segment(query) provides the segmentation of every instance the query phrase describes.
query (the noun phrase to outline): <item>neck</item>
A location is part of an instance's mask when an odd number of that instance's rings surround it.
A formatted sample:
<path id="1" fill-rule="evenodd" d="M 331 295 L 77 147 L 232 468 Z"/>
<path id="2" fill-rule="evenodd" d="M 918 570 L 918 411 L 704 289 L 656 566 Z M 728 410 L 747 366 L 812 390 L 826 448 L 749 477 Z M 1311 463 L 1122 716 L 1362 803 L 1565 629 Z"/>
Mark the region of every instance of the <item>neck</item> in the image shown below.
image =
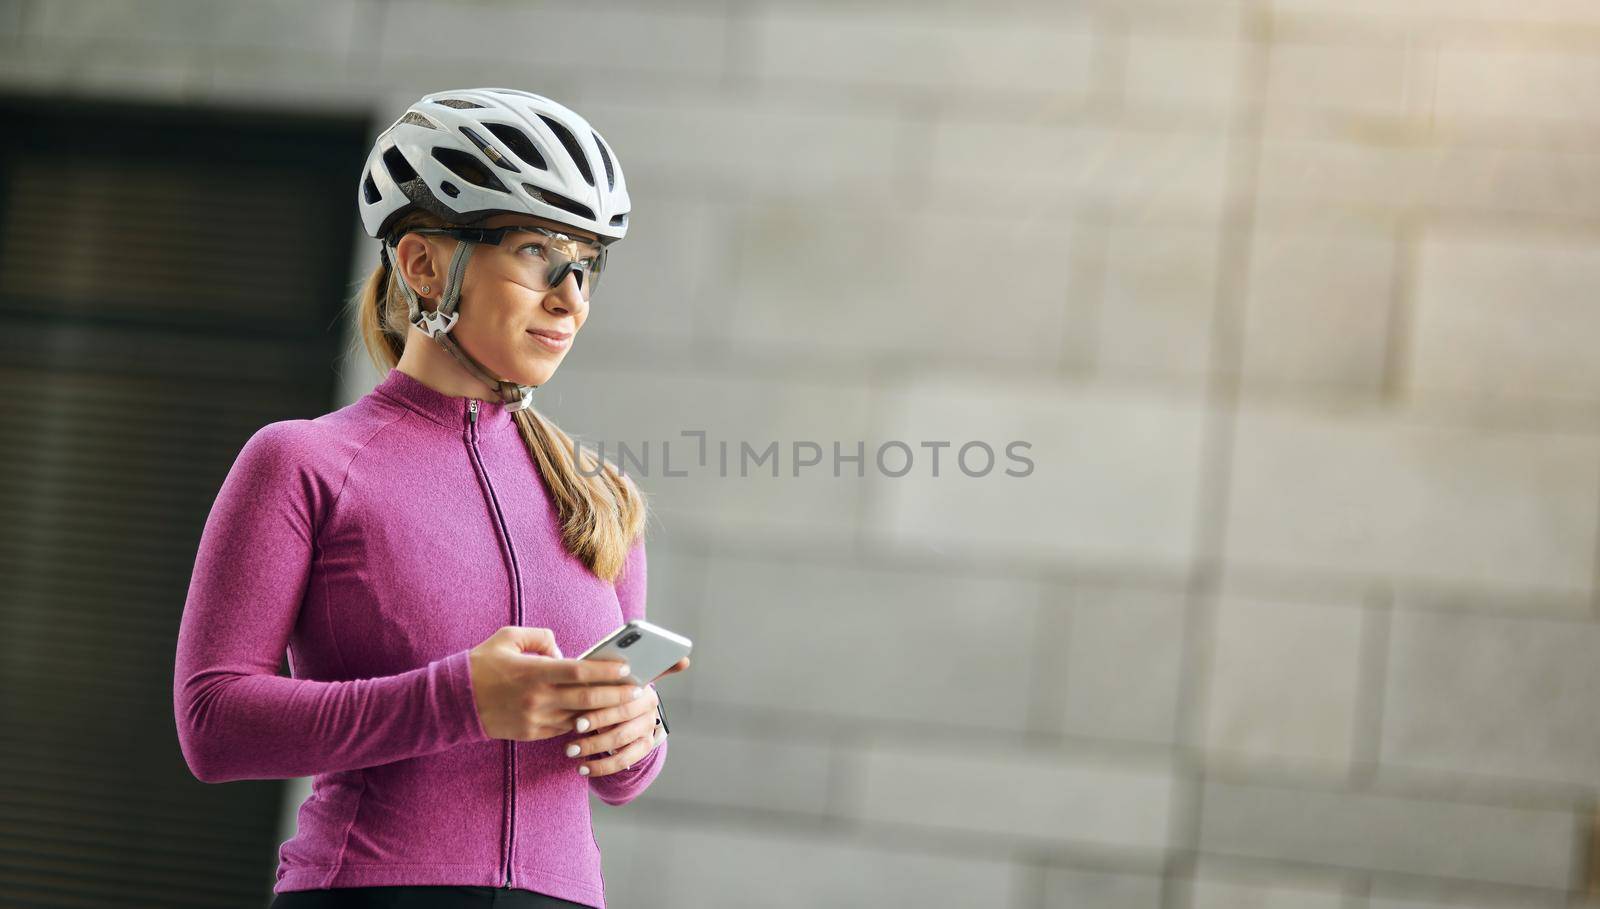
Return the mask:
<path id="1" fill-rule="evenodd" d="M 492 391 L 479 379 L 467 371 L 457 360 L 419 329 L 412 326 L 402 355 L 395 368 L 433 389 L 447 395 L 488 401 L 495 400 Z"/>

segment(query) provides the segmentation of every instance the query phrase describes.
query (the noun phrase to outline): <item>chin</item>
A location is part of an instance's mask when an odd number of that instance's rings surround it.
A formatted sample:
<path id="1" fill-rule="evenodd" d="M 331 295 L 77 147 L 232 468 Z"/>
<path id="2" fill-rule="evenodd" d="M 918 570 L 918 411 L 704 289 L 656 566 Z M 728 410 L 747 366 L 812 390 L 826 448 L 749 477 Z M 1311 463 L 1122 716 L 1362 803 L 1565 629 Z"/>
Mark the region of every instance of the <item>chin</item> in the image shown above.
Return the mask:
<path id="1" fill-rule="evenodd" d="M 529 366 L 518 370 L 512 375 L 508 375 L 507 378 L 519 384 L 537 386 L 545 384 L 554 375 L 558 364 L 542 364 L 534 366 Z"/>

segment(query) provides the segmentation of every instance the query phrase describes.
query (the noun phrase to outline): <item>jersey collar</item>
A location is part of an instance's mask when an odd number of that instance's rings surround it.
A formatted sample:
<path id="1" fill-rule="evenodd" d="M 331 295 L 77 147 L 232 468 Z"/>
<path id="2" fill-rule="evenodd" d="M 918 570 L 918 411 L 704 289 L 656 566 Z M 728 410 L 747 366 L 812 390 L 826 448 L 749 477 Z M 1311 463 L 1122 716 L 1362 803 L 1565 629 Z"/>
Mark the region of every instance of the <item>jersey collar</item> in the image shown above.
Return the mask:
<path id="1" fill-rule="evenodd" d="M 450 429 L 463 430 L 468 427 L 471 397 L 451 395 L 437 390 L 397 368 L 391 368 L 386 377 L 376 386 L 375 391 Z M 480 433 L 497 430 L 513 423 L 512 414 L 503 403 L 485 399 L 477 399 L 477 423 Z"/>

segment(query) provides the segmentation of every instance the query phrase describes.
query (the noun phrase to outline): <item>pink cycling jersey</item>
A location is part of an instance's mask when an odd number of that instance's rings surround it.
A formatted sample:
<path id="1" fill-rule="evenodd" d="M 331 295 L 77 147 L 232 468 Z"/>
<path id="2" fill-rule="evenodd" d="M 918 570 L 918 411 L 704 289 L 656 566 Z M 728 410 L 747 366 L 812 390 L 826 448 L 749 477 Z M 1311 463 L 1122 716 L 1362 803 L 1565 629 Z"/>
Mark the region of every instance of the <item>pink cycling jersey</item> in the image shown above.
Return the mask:
<path id="1" fill-rule="evenodd" d="M 617 806 L 636 798 L 662 770 L 668 739 L 624 771 L 587 778 L 564 750 L 578 732 L 535 741 L 496 740 L 485 733 L 475 706 L 467 652 L 506 624 L 550 628 L 564 657 L 577 655 L 628 620 L 645 617 L 646 561 L 643 537 L 636 541 L 616 583 L 600 579 L 563 547 L 558 513 L 509 412 L 502 404 L 447 395 L 394 368 L 371 393 L 331 414 L 266 424 L 247 441 L 230 470 L 205 523 L 178 636 L 174 683 L 175 718 L 181 750 L 194 776 L 206 782 L 313 776 L 312 793 L 298 808 L 298 833 L 280 846 L 275 892 L 374 885 L 471 885 L 526 888 L 603 909 L 605 889 L 589 796 Z M 287 649 L 292 678 L 276 674 Z"/>

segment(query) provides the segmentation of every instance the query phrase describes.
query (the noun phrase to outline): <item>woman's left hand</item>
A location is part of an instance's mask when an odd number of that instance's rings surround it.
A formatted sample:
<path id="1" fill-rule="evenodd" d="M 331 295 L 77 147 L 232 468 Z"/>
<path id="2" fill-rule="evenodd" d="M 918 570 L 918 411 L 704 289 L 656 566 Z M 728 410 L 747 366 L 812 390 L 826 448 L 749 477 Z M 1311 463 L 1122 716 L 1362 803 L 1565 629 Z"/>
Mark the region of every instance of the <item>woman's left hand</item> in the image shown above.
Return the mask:
<path id="1" fill-rule="evenodd" d="M 566 754 L 578 763 L 578 772 L 589 777 L 602 776 L 628 769 L 658 745 L 659 726 L 656 716 L 656 707 L 660 700 L 654 689 L 645 684 L 640 696 L 617 706 L 599 709 L 579 716 L 574 723 L 578 732 L 594 731 L 567 745 Z M 688 667 L 690 658 L 686 657 L 660 675 L 656 679 L 682 671 Z"/>

